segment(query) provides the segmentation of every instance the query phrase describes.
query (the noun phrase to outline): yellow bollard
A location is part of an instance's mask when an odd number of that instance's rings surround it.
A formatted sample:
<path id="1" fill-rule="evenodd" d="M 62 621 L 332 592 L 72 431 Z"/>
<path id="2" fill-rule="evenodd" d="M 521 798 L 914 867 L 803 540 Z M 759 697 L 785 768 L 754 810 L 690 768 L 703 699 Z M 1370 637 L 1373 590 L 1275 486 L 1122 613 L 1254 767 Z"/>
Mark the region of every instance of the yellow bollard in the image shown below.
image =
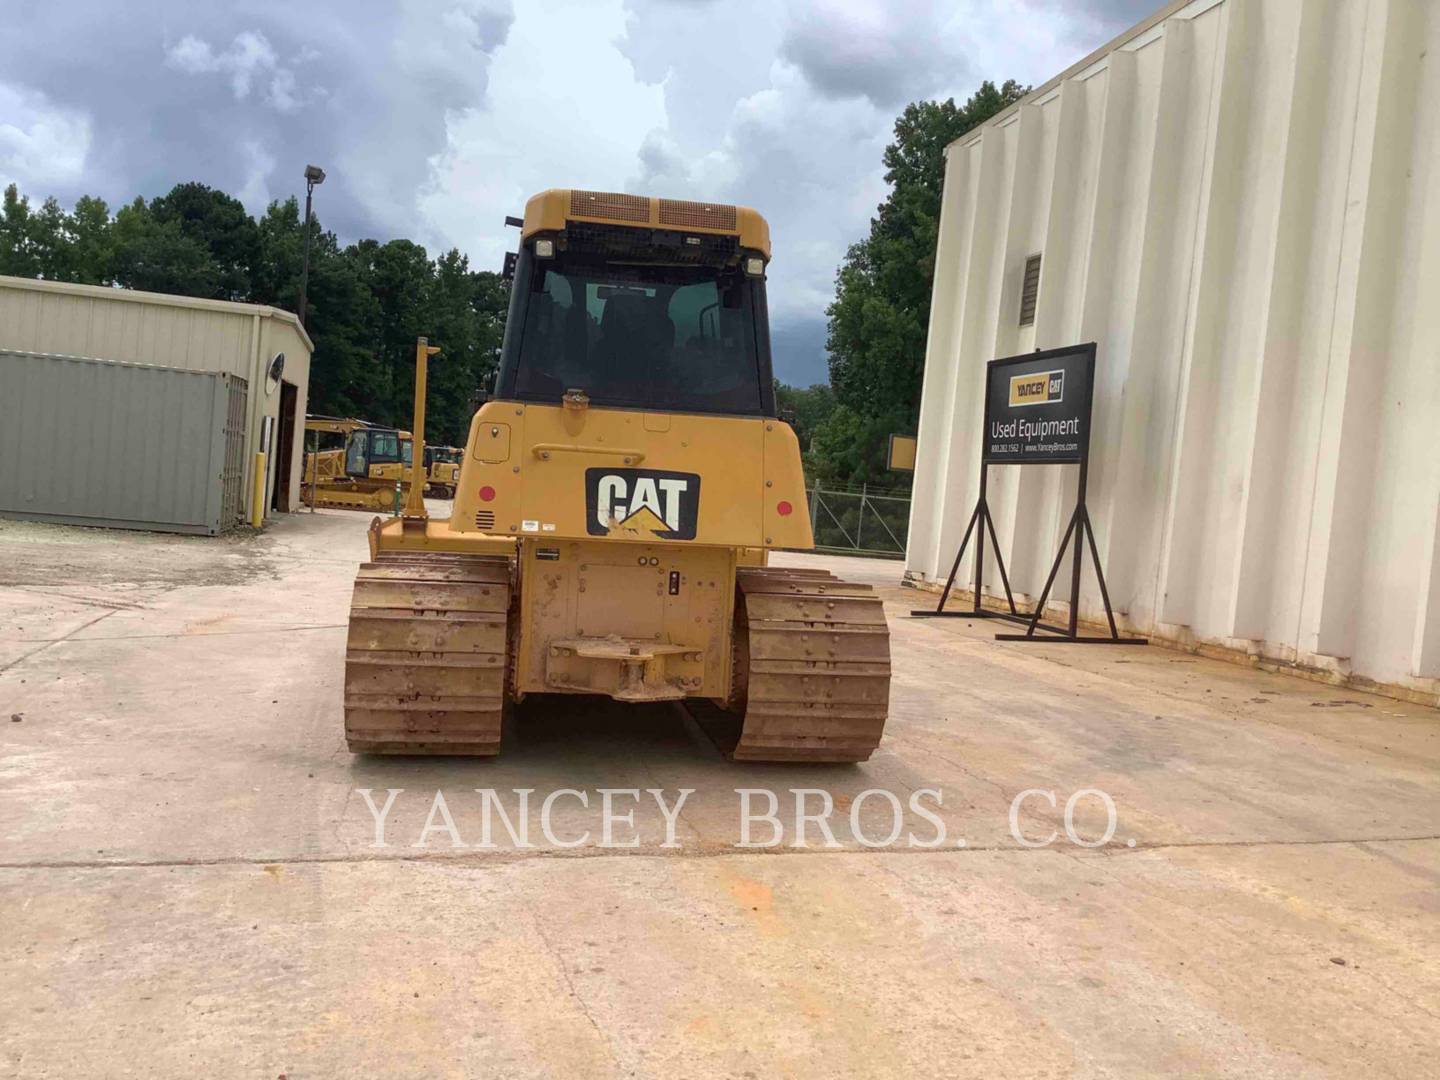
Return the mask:
<path id="1" fill-rule="evenodd" d="M 257 451 L 255 457 L 254 479 L 250 523 L 253 528 L 259 529 L 263 526 L 264 510 L 264 495 L 266 472 L 266 455 L 264 451 Z"/>

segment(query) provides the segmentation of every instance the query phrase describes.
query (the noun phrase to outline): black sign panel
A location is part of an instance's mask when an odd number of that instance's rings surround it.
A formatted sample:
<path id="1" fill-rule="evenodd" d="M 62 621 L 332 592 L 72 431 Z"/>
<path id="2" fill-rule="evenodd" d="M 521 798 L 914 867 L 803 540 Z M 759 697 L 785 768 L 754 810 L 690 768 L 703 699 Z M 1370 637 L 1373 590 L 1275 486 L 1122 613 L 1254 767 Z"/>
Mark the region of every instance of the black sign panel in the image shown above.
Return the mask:
<path id="1" fill-rule="evenodd" d="M 1091 343 L 990 361 L 987 371 L 982 462 L 993 464 L 1052 464 L 1081 462 L 1087 457 L 1096 345 Z"/>
<path id="2" fill-rule="evenodd" d="M 696 535 L 701 476 L 693 473 L 661 470 L 598 467 L 587 469 L 585 475 L 588 534 L 597 536 L 634 534 L 639 539 L 693 540 Z"/>

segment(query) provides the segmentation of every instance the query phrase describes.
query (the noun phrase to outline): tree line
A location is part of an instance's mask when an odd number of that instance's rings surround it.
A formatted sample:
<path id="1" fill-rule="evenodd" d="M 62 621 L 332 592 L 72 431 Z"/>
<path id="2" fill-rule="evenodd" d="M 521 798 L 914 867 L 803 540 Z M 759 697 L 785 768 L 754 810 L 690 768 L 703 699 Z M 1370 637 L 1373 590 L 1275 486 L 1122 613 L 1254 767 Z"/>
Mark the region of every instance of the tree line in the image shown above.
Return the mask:
<path id="1" fill-rule="evenodd" d="M 884 460 L 889 434 L 916 432 L 947 145 L 1025 95 L 1029 89 L 1011 80 L 998 87 L 986 80 L 962 106 L 951 100 L 914 102 L 901 113 L 883 157 L 889 193 L 871 221 L 867 235 L 849 248 L 836 274 L 835 300 L 828 306 L 829 383 L 799 389 L 777 383 L 777 400 L 794 419 L 809 478 L 831 487 L 908 487 L 910 475 L 887 472 Z M 414 339 L 423 333 L 444 350 L 431 369 L 427 426 L 431 442 L 454 444 L 465 438 L 474 391 L 498 364 L 509 288 L 498 273 L 471 270 L 467 257 L 454 248 L 434 258 L 412 240 L 362 240 L 344 247 L 315 221 L 308 289 L 307 329 L 313 340 L 309 411 L 405 427 L 412 413 Z M 0 208 L 0 273 L 272 305 L 292 311 L 298 302 L 304 227 L 297 199 L 273 202 L 256 219 L 237 198 L 192 181 L 148 201 L 138 197 L 113 213 L 102 199 L 81 196 L 68 212 L 52 197 L 36 207 L 11 184 Z"/>
<path id="2" fill-rule="evenodd" d="M 829 390 L 835 404 L 808 433 L 807 471 L 828 486 L 909 486 L 910 474 L 886 471 L 885 458 L 889 434 L 916 434 L 933 283 L 946 146 L 1024 96 L 1030 89 L 1011 80 L 998 87 L 986 80 L 962 106 L 953 100 L 916 102 L 906 107 L 894 125 L 894 139 L 884 151 L 885 179 L 890 190 L 870 224 L 868 235 L 850 247 L 836 275 L 836 295 L 828 310 Z"/>
<path id="3" fill-rule="evenodd" d="M 307 329 L 314 343 L 309 390 L 309 411 L 407 427 L 412 416 L 414 341 L 422 333 L 443 350 L 430 372 L 426 435 L 436 444 L 455 444 L 466 436 L 474 391 L 497 365 L 509 289 L 497 273 L 471 270 L 467 257 L 454 248 L 434 258 L 411 240 L 362 240 L 344 247 L 314 219 L 308 287 Z M 296 198 L 273 202 L 255 219 L 236 197 L 191 181 L 149 201 L 139 198 L 112 213 L 104 200 L 84 195 L 67 211 L 52 197 L 37 207 L 11 183 L 0 207 L 0 274 L 269 305 L 294 311 L 298 303 L 304 239 L 303 217 Z"/>

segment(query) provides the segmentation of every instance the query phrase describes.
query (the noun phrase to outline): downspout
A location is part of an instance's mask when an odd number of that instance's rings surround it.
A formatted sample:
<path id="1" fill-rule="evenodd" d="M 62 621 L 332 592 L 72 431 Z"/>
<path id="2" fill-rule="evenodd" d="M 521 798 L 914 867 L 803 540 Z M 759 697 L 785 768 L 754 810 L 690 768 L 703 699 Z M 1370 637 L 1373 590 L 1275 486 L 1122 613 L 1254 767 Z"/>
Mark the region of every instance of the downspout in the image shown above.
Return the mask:
<path id="1" fill-rule="evenodd" d="M 244 488 L 247 500 L 245 520 L 250 520 L 254 508 L 248 504 L 252 499 L 255 485 L 254 468 L 254 452 L 258 447 L 259 404 L 258 397 L 263 397 L 264 390 L 263 381 L 257 387 L 255 375 L 260 371 L 261 332 L 261 318 L 259 312 L 252 314 L 251 341 L 251 363 L 247 376 L 247 391 L 245 465 L 246 471 Z"/>

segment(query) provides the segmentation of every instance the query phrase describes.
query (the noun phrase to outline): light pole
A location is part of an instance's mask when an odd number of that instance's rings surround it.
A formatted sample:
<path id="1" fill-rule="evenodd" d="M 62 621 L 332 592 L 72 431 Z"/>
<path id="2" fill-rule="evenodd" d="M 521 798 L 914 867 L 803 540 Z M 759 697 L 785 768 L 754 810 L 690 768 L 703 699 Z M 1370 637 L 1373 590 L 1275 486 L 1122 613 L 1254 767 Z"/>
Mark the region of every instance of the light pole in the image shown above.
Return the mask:
<path id="1" fill-rule="evenodd" d="M 298 319 L 303 327 L 306 317 L 308 280 L 312 227 L 312 199 L 314 187 L 325 181 L 325 172 L 317 166 L 307 165 L 304 171 L 306 183 L 305 229 L 299 301 L 298 306 Z"/>

